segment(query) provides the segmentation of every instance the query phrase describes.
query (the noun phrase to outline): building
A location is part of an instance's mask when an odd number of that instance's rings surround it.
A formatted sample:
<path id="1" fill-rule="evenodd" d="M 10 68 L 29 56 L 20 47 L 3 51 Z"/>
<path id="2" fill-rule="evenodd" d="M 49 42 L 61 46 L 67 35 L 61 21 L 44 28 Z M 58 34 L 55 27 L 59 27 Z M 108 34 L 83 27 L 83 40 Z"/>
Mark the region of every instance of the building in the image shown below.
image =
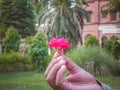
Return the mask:
<path id="1" fill-rule="evenodd" d="M 107 15 L 103 13 L 101 13 L 109 7 L 105 7 L 105 4 L 109 2 L 109 0 L 86 0 L 86 1 L 88 4 L 88 6 L 86 5 L 82 7 L 87 11 L 88 11 L 90 19 L 89 21 L 85 21 L 85 25 L 81 33 L 82 35 L 82 40 L 84 44 L 86 39 L 89 35 L 97 36 L 96 37 L 99 41 L 100 45 L 104 43 L 104 41 L 108 39 L 112 39 L 116 37 L 118 37 L 119 40 L 117 41 L 120 42 L 120 27 L 119 29 L 118 25 L 120 22 L 120 20 L 119 13 L 108 13 Z"/>

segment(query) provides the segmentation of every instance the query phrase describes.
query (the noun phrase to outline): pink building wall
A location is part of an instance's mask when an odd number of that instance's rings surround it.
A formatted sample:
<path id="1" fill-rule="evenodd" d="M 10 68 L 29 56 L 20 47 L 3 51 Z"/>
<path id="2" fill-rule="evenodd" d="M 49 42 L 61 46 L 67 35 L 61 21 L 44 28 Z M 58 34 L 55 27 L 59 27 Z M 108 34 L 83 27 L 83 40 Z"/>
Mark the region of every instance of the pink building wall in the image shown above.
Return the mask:
<path id="1" fill-rule="evenodd" d="M 106 16 L 106 17 L 103 18 L 102 15 L 103 15 L 102 12 L 104 10 L 108 8 L 109 7 L 102 7 L 110 0 L 86 0 L 88 4 L 88 6 L 86 5 L 87 6 L 83 6 L 83 7 L 86 11 L 91 12 L 91 22 L 87 22 L 85 19 L 85 24 L 81 34 L 82 34 L 82 39 L 83 43 L 84 43 L 88 35 L 91 35 L 96 36 L 96 37 L 99 41 L 100 45 L 103 41 L 104 36 L 107 39 L 109 39 L 116 36 L 117 37 L 119 38 L 118 42 L 119 40 L 120 42 L 120 28 L 117 27 L 118 23 L 120 22 L 120 18 L 117 12 L 116 16 L 116 20 L 111 21 L 111 15 L 109 12 Z"/>

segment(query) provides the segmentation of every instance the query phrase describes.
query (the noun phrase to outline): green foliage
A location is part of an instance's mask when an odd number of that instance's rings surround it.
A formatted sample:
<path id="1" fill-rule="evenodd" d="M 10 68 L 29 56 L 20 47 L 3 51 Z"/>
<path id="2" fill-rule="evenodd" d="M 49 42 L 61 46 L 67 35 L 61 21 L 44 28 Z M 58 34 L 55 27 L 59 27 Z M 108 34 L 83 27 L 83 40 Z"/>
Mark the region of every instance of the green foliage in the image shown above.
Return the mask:
<path id="1" fill-rule="evenodd" d="M 120 12 L 120 0 L 109 0 L 111 1 L 107 4 L 110 8 L 109 7 L 109 11 L 113 13 L 118 12 Z"/>
<path id="2" fill-rule="evenodd" d="M 38 32 L 34 38 L 33 42 L 30 44 L 29 50 L 29 54 L 32 58 L 33 64 L 37 64 L 40 68 L 41 71 L 45 70 L 46 66 L 47 63 L 46 63 L 48 59 L 48 50 L 47 43 L 47 39 L 44 33 L 42 33 Z"/>
<path id="3" fill-rule="evenodd" d="M 34 69 L 32 67 L 32 63 L 30 57 L 21 55 L 20 53 L 16 52 L 13 52 L 9 53 L 5 53 L 1 55 L 0 56 L 0 73 L 11 72 L 13 72 L 26 71 Z"/>
<path id="4" fill-rule="evenodd" d="M 67 38 L 73 47 L 74 47 L 79 43 L 77 42 L 81 42 L 80 29 L 81 28 L 83 28 L 84 22 L 83 23 L 83 18 L 88 19 L 89 19 L 88 14 L 83 8 L 82 10 L 82 5 L 85 4 L 84 0 L 57 0 L 59 1 L 55 0 L 42 0 L 41 2 L 43 6 L 43 10 L 42 8 L 40 13 L 39 20 L 40 24 L 43 24 L 44 23 L 46 28 L 44 29 L 49 39 L 51 39 L 53 37 L 62 37 Z M 74 6 L 73 4 L 74 2 Z M 48 7 L 49 5 L 49 9 Z"/>
<path id="5" fill-rule="evenodd" d="M 8 30 L 4 28 L 6 27 L 2 24 L 1 23 L 3 22 L 0 22 L 0 38 L 4 38 L 5 34 L 5 32 Z"/>
<path id="6" fill-rule="evenodd" d="M 13 27 L 11 27 L 11 29 L 10 27 L 6 33 L 6 35 L 4 39 L 3 40 L 3 47 L 4 45 L 3 51 L 8 53 L 12 51 L 18 51 L 19 50 L 20 40 L 20 35 L 18 34 L 18 30 L 17 30 Z"/>
<path id="7" fill-rule="evenodd" d="M 4 30 L 0 31 L 1 33 L 2 31 L 2 35 L 4 34 L 9 27 L 14 26 L 18 31 L 19 29 L 19 35 L 20 33 L 22 37 L 27 37 L 25 36 L 33 35 L 35 34 L 34 15 L 33 10 L 31 4 L 27 1 L 29 0 L 0 0 L 0 16 L 1 14 L 0 19 L 0 27 L 3 27 L 4 25 Z"/>
<path id="8" fill-rule="evenodd" d="M 106 50 L 111 54 L 118 60 L 120 59 L 120 43 L 117 42 L 117 39 L 113 40 L 106 40 L 104 44 L 103 48 L 105 48 L 105 50 Z"/>
<path id="9" fill-rule="evenodd" d="M 85 44 L 86 47 L 91 46 L 99 46 L 99 42 L 97 38 L 94 36 L 91 35 L 87 37 Z"/>
<path id="10" fill-rule="evenodd" d="M 82 47 L 84 48 L 77 48 L 70 52 L 68 55 L 72 60 L 80 66 L 82 67 L 89 72 L 95 75 L 96 76 L 101 76 L 110 75 L 110 68 L 109 68 L 111 64 L 114 59 L 113 57 L 108 54 L 103 50 L 98 47 L 86 47 L 88 48 Z"/>
<path id="11" fill-rule="evenodd" d="M 120 76 L 120 62 L 116 61 L 114 61 L 109 67 L 112 75 L 116 76 Z"/>
<path id="12" fill-rule="evenodd" d="M 25 43 L 30 44 L 33 42 L 34 38 L 34 36 L 28 36 L 27 38 L 26 36 Z"/>

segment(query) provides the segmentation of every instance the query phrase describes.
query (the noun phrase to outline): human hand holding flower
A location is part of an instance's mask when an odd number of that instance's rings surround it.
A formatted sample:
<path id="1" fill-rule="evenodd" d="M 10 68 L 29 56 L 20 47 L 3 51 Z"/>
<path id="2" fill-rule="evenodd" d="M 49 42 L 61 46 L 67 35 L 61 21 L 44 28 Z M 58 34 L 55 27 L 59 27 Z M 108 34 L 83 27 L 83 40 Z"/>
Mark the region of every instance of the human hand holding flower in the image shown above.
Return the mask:
<path id="1" fill-rule="evenodd" d="M 101 86 L 97 83 L 96 79 L 92 75 L 81 68 L 66 56 L 67 55 L 61 54 L 58 52 L 56 52 L 48 66 L 45 72 L 45 76 L 46 80 L 53 89 L 54 90 L 102 90 Z M 58 51 L 65 50 L 70 48 L 70 44 L 63 38 L 54 38 L 52 39 L 51 39 L 49 43 L 49 47 L 53 47 L 57 49 Z M 67 69 L 70 73 L 70 75 L 69 76 L 65 78 L 64 76 L 66 72 Z"/>
<path id="2" fill-rule="evenodd" d="M 99 85 L 94 76 L 92 76 L 92 75 L 81 68 L 71 60 L 69 60 L 71 59 L 63 54 L 60 55 L 58 52 L 56 52 L 48 66 L 45 72 L 45 76 L 46 80 L 48 83 L 53 89 L 54 90 L 102 90 L 101 86 Z M 64 77 L 65 74 L 67 70 L 70 72 L 70 73 L 71 74 L 66 77 Z"/>

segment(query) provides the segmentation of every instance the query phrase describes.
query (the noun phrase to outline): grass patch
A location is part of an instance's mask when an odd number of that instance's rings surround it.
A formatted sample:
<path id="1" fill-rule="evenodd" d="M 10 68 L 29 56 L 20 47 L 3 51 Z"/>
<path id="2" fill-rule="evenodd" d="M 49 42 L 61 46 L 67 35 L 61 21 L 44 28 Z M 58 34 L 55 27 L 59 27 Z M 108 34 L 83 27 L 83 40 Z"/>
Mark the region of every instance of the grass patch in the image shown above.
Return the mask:
<path id="1" fill-rule="evenodd" d="M 30 72 L 25 73 L 27 72 L 23 72 L 21 73 L 9 73 L 0 75 L 0 90 L 51 90 L 50 86 L 47 84 L 43 75 L 43 73 L 41 74 L 42 73 Z"/>
<path id="2" fill-rule="evenodd" d="M 0 77 L 0 90 L 52 90 L 50 86 L 47 84 L 43 75 L 43 73 L 29 72 L 23 72 L 21 73 L 11 73 L 1 74 Z M 98 79 L 104 83 L 108 84 L 117 90 L 120 90 L 120 77 L 99 77 Z"/>
<path id="3" fill-rule="evenodd" d="M 101 81 L 103 81 L 101 82 L 107 84 L 116 90 L 120 90 L 120 77 L 100 77 L 98 79 Z"/>

